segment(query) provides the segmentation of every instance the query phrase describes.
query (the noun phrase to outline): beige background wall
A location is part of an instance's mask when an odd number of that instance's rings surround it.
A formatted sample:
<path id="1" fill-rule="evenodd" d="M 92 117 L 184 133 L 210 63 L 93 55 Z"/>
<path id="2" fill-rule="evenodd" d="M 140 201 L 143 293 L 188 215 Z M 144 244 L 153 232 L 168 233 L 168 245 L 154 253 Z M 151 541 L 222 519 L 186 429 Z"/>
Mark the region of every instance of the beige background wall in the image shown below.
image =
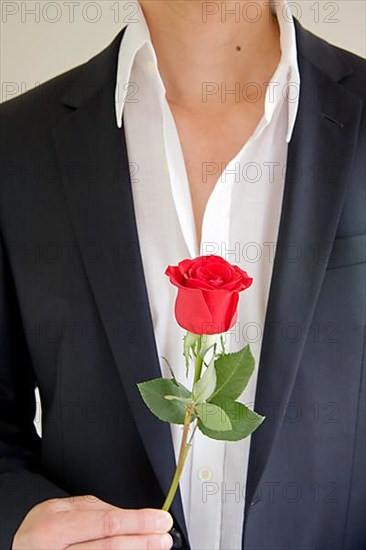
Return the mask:
<path id="1" fill-rule="evenodd" d="M 129 0 L 100 0 L 96 1 L 82 0 L 0 0 L 1 12 L 1 74 L 1 101 L 8 99 L 88 59 L 106 46 L 126 23 L 136 18 L 134 2 Z M 365 22 L 366 16 L 366 0 L 339 0 L 335 1 L 323 0 L 290 0 L 292 10 L 304 26 L 333 43 L 364 56 L 366 52 Z"/>

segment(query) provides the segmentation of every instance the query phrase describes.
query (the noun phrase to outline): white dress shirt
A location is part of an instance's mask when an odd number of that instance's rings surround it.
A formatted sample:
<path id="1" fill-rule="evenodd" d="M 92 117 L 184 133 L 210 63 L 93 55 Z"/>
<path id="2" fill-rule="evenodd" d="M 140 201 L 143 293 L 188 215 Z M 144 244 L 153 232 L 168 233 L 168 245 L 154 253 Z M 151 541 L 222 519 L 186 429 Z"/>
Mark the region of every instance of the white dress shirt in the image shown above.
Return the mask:
<path id="1" fill-rule="evenodd" d="M 183 259 L 212 253 L 217 254 L 246 270 L 254 279 L 254 285 L 240 296 L 237 324 L 225 336 L 226 348 L 233 352 L 249 342 L 256 362 L 256 370 L 240 400 L 253 408 L 263 331 L 281 210 L 287 151 L 296 117 L 300 84 L 297 60 L 294 24 L 287 3 L 283 0 L 277 3 L 282 57 L 266 93 L 264 114 L 256 129 L 236 156 L 229 162 L 214 186 L 204 213 L 201 244 L 197 240 L 189 187 L 183 154 L 174 119 L 165 97 L 165 87 L 159 72 L 156 56 L 145 19 L 140 9 L 138 22 L 128 24 L 120 48 L 116 92 L 116 122 L 120 128 L 123 116 L 138 232 L 153 324 L 159 357 L 168 358 L 178 379 L 190 389 L 192 384 L 193 368 L 186 380 L 182 344 L 184 332 L 174 319 L 175 290 L 164 273 L 167 265 L 175 265 Z M 246 479 L 250 444 L 250 438 L 237 442 L 220 442 L 204 437 L 197 429 L 180 484 L 184 512 L 192 550 L 236 550 L 241 548 Z M 179 449 L 182 427 L 173 424 L 171 431 L 176 457 Z M 161 358 L 162 376 L 171 376 Z"/>

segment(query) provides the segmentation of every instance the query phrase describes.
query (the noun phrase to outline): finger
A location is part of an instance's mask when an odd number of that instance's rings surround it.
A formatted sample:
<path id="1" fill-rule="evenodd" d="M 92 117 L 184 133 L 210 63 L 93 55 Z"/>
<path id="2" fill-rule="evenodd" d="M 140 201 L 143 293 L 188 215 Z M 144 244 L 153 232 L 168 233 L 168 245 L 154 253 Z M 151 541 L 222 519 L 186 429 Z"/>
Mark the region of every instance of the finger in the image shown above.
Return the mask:
<path id="1" fill-rule="evenodd" d="M 122 509 L 116 507 L 112 507 L 104 510 L 71 510 L 60 513 L 57 523 L 57 530 L 62 536 L 63 541 L 67 545 L 99 539 L 103 539 L 123 535 L 138 535 L 158 533 L 163 533 L 169 531 L 173 524 L 172 516 L 167 512 L 154 509 L 142 509 L 138 510 Z"/>
<path id="2" fill-rule="evenodd" d="M 135 536 L 132 535 L 128 536 L 121 536 L 113 537 L 86 542 L 68 546 L 66 550 L 168 550 L 172 548 L 173 542 L 172 537 L 167 533 L 161 535 Z"/>
<path id="3" fill-rule="evenodd" d="M 109 503 L 100 499 L 94 495 L 87 494 L 89 495 L 82 495 L 65 497 L 57 499 L 50 499 L 49 502 L 55 504 L 59 510 L 67 510 L 71 509 L 78 510 L 92 510 L 112 508 L 117 508 Z"/>

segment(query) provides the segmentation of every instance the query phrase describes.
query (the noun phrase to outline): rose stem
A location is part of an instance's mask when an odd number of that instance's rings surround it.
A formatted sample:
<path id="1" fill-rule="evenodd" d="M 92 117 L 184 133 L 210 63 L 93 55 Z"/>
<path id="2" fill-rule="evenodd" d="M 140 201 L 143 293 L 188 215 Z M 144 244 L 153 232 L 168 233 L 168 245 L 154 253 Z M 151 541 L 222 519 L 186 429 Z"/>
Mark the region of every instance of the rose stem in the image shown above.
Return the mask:
<path id="1" fill-rule="evenodd" d="M 190 424 L 192 416 L 192 408 L 191 406 L 186 409 L 183 431 L 180 449 L 179 454 L 178 462 L 174 476 L 168 493 L 162 508 L 162 510 L 168 511 L 171 505 L 175 495 L 178 488 L 179 482 L 183 469 L 188 452 L 191 446 L 187 442 Z"/>
<path id="2" fill-rule="evenodd" d="M 192 419 L 194 404 L 188 406 L 185 413 L 184 425 L 177 466 L 173 479 L 166 498 L 162 508 L 162 510 L 168 511 L 176 494 L 179 484 L 179 482 L 184 466 L 191 444 L 187 442 L 189 431 L 189 427 Z M 201 343 L 201 337 L 198 342 L 197 353 L 195 364 L 194 383 L 195 383 L 200 379 L 203 361 L 200 355 Z"/>
<path id="3" fill-rule="evenodd" d="M 198 341 L 197 346 L 197 353 L 195 365 L 194 382 L 195 383 L 200 379 L 202 370 L 203 360 L 200 354 L 200 352 L 202 344 L 202 336 L 201 336 Z"/>

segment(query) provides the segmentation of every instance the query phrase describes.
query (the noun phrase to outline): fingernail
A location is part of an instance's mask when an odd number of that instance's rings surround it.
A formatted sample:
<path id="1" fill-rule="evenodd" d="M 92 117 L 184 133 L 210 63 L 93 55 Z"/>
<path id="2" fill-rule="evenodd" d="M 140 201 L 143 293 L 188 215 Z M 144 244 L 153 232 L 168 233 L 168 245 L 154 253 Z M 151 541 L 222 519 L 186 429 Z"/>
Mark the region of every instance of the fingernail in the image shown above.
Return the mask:
<path id="1" fill-rule="evenodd" d="M 156 520 L 156 527 L 158 531 L 167 531 L 172 527 L 173 523 L 173 521 L 171 516 L 168 512 L 162 511 L 158 516 Z"/>
<path id="2" fill-rule="evenodd" d="M 173 540 L 171 536 L 167 533 L 165 533 L 165 534 L 161 536 L 160 542 L 161 548 L 163 550 L 168 550 L 172 548 L 173 544 Z"/>

